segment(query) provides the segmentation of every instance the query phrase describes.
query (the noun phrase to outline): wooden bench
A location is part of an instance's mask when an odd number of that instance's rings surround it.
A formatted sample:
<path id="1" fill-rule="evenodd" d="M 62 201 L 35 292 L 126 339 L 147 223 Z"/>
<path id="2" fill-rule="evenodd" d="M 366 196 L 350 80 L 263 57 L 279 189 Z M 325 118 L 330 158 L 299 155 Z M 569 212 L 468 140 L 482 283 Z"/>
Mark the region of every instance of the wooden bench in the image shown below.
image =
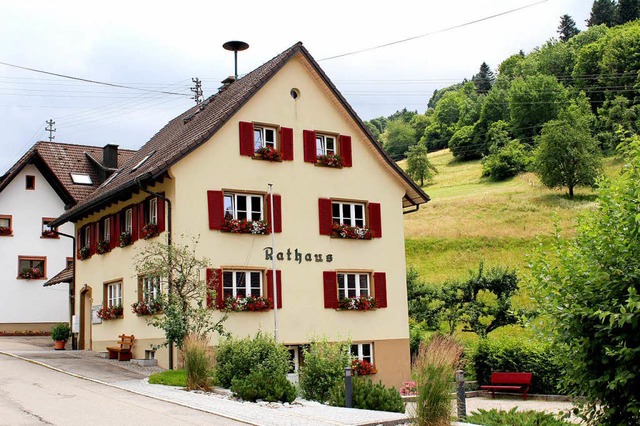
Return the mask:
<path id="1" fill-rule="evenodd" d="M 132 359 L 132 352 L 131 352 L 134 341 L 134 335 L 125 335 L 123 334 L 119 336 L 118 346 L 107 347 L 108 355 L 108 359 L 117 359 L 120 361 L 128 361 Z"/>
<path id="2" fill-rule="evenodd" d="M 532 373 L 517 372 L 513 373 L 505 372 L 496 372 L 491 374 L 491 385 L 484 385 L 479 388 L 482 390 L 486 390 L 491 391 L 492 397 L 494 397 L 496 392 L 519 392 L 523 393 L 523 399 L 526 400 L 532 378 Z"/>

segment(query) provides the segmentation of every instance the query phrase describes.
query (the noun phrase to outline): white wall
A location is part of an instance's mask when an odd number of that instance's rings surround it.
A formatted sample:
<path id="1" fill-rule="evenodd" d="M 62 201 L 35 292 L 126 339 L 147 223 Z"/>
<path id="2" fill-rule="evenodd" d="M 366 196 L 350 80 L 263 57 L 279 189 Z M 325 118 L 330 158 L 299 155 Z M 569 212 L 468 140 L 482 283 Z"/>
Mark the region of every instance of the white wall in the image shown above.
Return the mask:
<path id="1" fill-rule="evenodd" d="M 27 165 L 19 174 L 0 194 L 0 215 L 12 215 L 13 236 L 0 236 L 0 286 L 2 293 L 0 300 L 0 323 L 39 323 L 69 321 L 68 284 L 60 284 L 49 287 L 42 287 L 45 282 L 66 267 L 66 258 L 73 256 L 71 239 L 63 237 L 56 239 L 41 238 L 41 226 L 43 217 L 55 218 L 64 212 L 64 204 L 39 171 L 34 165 Z M 43 279 L 31 280 L 18 279 L 18 256 L 46 256 L 46 275 Z M 35 190 L 25 190 L 26 175 L 35 175 Z M 59 227 L 59 231 L 73 235 L 74 229 L 72 222 Z"/>

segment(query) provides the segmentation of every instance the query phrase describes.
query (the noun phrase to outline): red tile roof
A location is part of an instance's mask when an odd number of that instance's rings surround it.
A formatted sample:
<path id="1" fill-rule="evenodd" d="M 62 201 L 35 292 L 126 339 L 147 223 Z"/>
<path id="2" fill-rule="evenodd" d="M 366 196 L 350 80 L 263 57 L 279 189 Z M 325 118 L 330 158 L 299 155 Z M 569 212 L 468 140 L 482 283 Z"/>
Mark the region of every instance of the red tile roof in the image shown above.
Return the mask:
<path id="1" fill-rule="evenodd" d="M 52 278 L 43 284 L 43 286 L 50 286 L 61 283 L 71 283 L 73 280 L 73 264 L 71 264 L 57 274 Z"/>

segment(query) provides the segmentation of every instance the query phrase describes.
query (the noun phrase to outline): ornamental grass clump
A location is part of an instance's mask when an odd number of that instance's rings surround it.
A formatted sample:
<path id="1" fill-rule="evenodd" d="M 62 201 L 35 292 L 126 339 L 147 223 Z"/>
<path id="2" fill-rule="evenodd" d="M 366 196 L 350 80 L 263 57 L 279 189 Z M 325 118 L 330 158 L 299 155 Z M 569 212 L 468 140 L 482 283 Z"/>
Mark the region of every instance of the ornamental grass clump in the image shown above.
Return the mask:
<path id="1" fill-rule="evenodd" d="M 183 358 L 187 381 L 187 390 L 198 390 L 209 391 L 214 383 L 211 375 L 212 365 L 212 358 L 207 345 L 207 340 L 199 336 L 193 335 L 189 335 L 184 339 L 183 354 Z"/>
<path id="2" fill-rule="evenodd" d="M 453 382 L 455 371 L 463 349 L 450 337 L 437 334 L 430 341 L 427 347 L 421 343 L 418 354 L 413 364 L 413 373 L 416 384 L 417 393 L 415 419 L 417 426 L 441 426 L 450 424 L 451 406 L 451 393 L 453 389 Z"/>

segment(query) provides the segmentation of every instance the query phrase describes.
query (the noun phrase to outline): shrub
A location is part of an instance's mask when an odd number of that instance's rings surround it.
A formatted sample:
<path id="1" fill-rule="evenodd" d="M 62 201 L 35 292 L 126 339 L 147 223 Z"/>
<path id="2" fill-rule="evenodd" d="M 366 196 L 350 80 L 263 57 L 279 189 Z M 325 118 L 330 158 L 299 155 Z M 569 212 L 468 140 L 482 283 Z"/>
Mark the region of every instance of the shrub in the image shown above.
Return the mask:
<path id="1" fill-rule="evenodd" d="M 281 401 L 290 403 L 294 401 L 297 396 L 297 391 L 294 385 L 282 374 L 274 374 L 265 370 L 257 370 L 242 378 L 234 378 L 232 381 L 231 389 L 237 397 L 247 401 L 255 401 L 259 399 L 271 402 Z"/>
<path id="2" fill-rule="evenodd" d="M 335 383 L 343 380 L 344 374 L 344 368 L 351 365 L 350 343 L 346 342 L 330 343 L 325 340 L 320 341 L 312 341 L 308 348 L 303 349 L 305 362 L 304 366 L 300 368 L 299 377 L 299 382 L 304 398 L 324 402 L 328 400 L 330 390 L 334 387 Z"/>
<path id="3" fill-rule="evenodd" d="M 553 414 L 535 411 L 517 411 L 517 406 L 509 411 L 499 411 L 495 409 L 488 410 L 479 409 L 478 412 L 474 412 L 465 420 L 471 423 L 480 425 L 503 426 L 564 426 L 573 424 L 559 418 Z"/>
<path id="4" fill-rule="evenodd" d="M 185 367 L 187 382 L 187 389 L 192 390 L 202 390 L 206 391 L 210 390 L 212 383 L 212 379 L 210 374 L 212 361 L 211 356 L 208 349 L 206 340 L 192 335 L 185 338 L 183 349 L 184 369 Z"/>
<path id="5" fill-rule="evenodd" d="M 472 357 L 473 366 L 480 384 L 489 384 L 491 373 L 500 371 L 513 372 L 533 372 L 531 387 L 531 393 L 557 394 L 560 390 L 558 385 L 563 374 L 559 357 L 549 344 L 539 341 L 506 337 L 497 338 L 489 337 L 480 341 L 476 350 Z"/>
<path id="6" fill-rule="evenodd" d="M 393 387 L 388 388 L 381 382 L 374 384 L 370 378 L 354 377 L 352 382 L 353 384 L 353 396 L 352 400 L 354 408 L 405 413 L 405 406 L 398 390 Z M 329 404 L 333 406 L 345 407 L 345 388 L 344 381 L 340 381 L 335 383 L 329 394 Z"/>
<path id="7" fill-rule="evenodd" d="M 503 147 L 491 146 L 489 155 L 483 158 L 482 163 L 482 170 L 483 176 L 488 176 L 497 181 L 503 180 L 516 175 L 520 172 L 526 170 L 529 166 L 531 162 L 531 156 L 526 150 L 523 144 L 516 140 L 511 140 Z"/>
<path id="8" fill-rule="evenodd" d="M 254 372 L 263 370 L 273 377 L 282 376 L 286 377 L 289 366 L 289 356 L 285 347 L 275 342 L 274 338 L 260 332 L 253 338 L 248 337 L 243 339 L 228 338 L 222 341 L 216 350 L 216 376 L 220 384 L 225 387 L 230 387 L 234 378 L 243 379 Z"/>
<path id="9" fill-rule="evenodd" d="M 461 348 L 451 337 L 435 334 L 427 346 L 421 344 L 418 355 L 413 364 L 413 373 L 416 384 L 417 392 L 415 420 L 418 426 L 433 426 L 448 425 L 451 411 L 451 398 L 450 394 L 453 390 L 454 373 L 461 354 Z"/>

